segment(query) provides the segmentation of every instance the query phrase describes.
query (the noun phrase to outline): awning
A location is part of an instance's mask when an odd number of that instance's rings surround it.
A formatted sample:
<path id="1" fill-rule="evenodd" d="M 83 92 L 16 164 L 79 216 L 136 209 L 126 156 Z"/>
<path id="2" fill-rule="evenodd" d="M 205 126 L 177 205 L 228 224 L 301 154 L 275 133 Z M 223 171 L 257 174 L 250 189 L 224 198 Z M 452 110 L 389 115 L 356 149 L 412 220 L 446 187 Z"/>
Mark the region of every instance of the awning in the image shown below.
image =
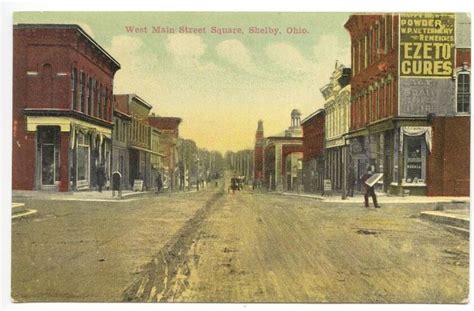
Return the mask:
<path id="1" fill-rule="evenodd" d="M 165 157 L 165 155 L 161 153 L 153 151 L 148 149 L 135 146 L 129 146 L 129 148 L 137 150 L 142 151 L 156 155 L 163 157 Z"/>
<path id="2" fill-rule="evenodd" d="M 430 152 L 431 152 L 432 148 L 432 128 L 429 126 L 403 126 L 405 127 L 400 127 L 401 133 L 401 140 L 403 143 L 403 135 L 413 137 L 425 135 L 425 140 Z"/>
<path id="3" fill-rule="evenodd" d="M 27 116 L 27 131 L 36 132 L 38 126 L 59 126 L 62 133 L 63 132 L 70 132 L 72 127 L 81 128 L 95 131 L 99 133 L 108 138 L 111 138 L 112 130 L 109 128 L 88 122 L 74 118 L 65 116 Z"/>

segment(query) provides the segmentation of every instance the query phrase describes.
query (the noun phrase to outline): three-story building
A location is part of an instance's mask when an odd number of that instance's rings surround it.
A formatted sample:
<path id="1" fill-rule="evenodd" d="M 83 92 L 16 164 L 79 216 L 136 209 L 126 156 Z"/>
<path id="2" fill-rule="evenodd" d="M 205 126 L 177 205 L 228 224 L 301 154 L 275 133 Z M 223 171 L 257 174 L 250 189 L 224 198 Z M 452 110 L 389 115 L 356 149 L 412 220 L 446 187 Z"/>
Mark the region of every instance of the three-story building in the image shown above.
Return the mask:
<path id="1" fill-rule="evenodd" d="M 470 19 L 462 14 L 438 13 L 352 15 L 345 25 L 351 36 L 352 75 L 351 116 L 350 133 L 346 136 L 350 141 L 354 169 L 358 177 L 371 166 L 385 175 L 380 185 L 384 190 L 395 194 L 448 195 L 469 195 L 469 168 L 470 88 Z"/>
<path id="2" fill-rule="evenodd" d="M 345 148 L 346 144 L 345 135 L 349 132 L 350 116 L 350 96 L 351 92 L 350 79 L 351 69 L 343 65 L 336 62 L 335 69 L 333 72 L 329 83 L 321 89 L 325 102 L 324 106 L 325 114 L 325 179 L 331 180 L 332 190 L 341 190 L 343 186 L 345 170 L 346 156 L 347 153 Z"/>

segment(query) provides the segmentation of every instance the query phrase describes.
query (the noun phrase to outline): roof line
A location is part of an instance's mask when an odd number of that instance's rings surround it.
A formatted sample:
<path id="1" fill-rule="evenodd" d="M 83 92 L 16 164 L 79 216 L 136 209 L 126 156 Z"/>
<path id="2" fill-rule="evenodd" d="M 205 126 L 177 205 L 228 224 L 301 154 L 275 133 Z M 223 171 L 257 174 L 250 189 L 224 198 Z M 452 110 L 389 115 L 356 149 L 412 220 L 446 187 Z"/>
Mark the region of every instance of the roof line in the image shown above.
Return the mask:
<path id="1" fill-rule="evenodd" d="M 52 23 L 45 24 L 21 23 L 19 24 L 15 24 L 13 27 L 17 29 L 36 28 L 54 28 L 75 29 L 79 31 L 82 35 L 104 54 L 120 69 L 121 67 L 120 63 L 114 58 L 103 48 L 86 32 L 79 25 L 75 24 L 50 24 Z"/>
<path id="2" fill-rule="evenodd" d="M 302 124 L 306 122 L 313 117 L 323 112 L 324 110 L 325 109 L 321 108 L 312 113 L 304 119 L 301 121 L 301 125 Z"/>

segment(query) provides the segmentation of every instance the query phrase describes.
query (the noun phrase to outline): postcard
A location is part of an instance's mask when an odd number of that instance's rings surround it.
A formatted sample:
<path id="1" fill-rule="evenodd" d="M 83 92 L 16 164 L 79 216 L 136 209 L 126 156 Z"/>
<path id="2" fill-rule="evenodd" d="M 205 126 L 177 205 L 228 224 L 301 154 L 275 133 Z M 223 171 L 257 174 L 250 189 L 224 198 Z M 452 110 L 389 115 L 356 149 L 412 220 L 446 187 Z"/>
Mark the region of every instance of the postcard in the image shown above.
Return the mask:
<path id="1" fill-rule="evenodd" d="M 469 295 L 471 22 L 469 13 L 435 12 L 351 12 L 144 12 L 16 11 L 13 16 L 12 187 L 12 227 L 11 296 L 15 303 L 39 302 L 376 303 L 467 304 Z"/>

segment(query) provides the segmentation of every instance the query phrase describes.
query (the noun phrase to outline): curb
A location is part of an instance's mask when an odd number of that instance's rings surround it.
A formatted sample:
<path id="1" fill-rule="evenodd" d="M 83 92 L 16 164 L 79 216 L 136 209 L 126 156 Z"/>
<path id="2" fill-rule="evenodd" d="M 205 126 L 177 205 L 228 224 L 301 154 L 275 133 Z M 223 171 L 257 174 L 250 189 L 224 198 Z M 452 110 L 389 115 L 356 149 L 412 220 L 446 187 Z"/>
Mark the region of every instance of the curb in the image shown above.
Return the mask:
<path id="1" fill-rule="evenodd" d="M 468 239 L 469 239 L 470 235 L 470 231 L 467 229 L 457 227 L 448 225 L 445 225 L 445 229 L 450 232 L 461 235 L 462 236 Z"/>
<path id="2" fill-rule="evenodd" d="M 441 199 L 437 200 L 415 201 L 406 200 L 406 198 L 396 202 L 397 196 L 389 196 L 390 200 L 385 199 L 389 197 L 381 195 L 378 198 L 379 203 L 384 206 L 399 205 L 406 205 L 410 204 L 417 205 L 432 205 L 441 204 L 450 206 L 448 209 L 456 209 L 463 208 L 467 204 L 469 207 L 470 201 L 469 200 L 459 199 Z M 316 200 L 326 203 L 337 204 L 364 204 L 363 197 L 354 200 L 354 198 L 343 200 L 332 200 L 331 197 L 327 198 L 327 197 L 320 196 L 301 193 L 279 192 L 268 192 L 268 193 L 281 195 L 288 196 L 298 197 Z M 384 202 L 386 200 L 389 202 Z"/>
<path id="3" fill-rule="evenodd" d="M 421 218 L 422 218 L 433 221 L 434 222 L 441 223 L 449 226 L 456 227 L 464 229 L 469 230 L 469 228 L 470 220 L 456 216 L 447 215 L 446 213 L 435 211 L 426 211 L 420 213 Z"/>
<path id="4" fill-rule="evenodd" d="M 24 217 L 37 213 L 37 210 L 33 209 L 29 209 L 25 212 L 23 212 L 18 214 L 14 214 L 12 215 L 12 219 L 23 217 Z"/>

